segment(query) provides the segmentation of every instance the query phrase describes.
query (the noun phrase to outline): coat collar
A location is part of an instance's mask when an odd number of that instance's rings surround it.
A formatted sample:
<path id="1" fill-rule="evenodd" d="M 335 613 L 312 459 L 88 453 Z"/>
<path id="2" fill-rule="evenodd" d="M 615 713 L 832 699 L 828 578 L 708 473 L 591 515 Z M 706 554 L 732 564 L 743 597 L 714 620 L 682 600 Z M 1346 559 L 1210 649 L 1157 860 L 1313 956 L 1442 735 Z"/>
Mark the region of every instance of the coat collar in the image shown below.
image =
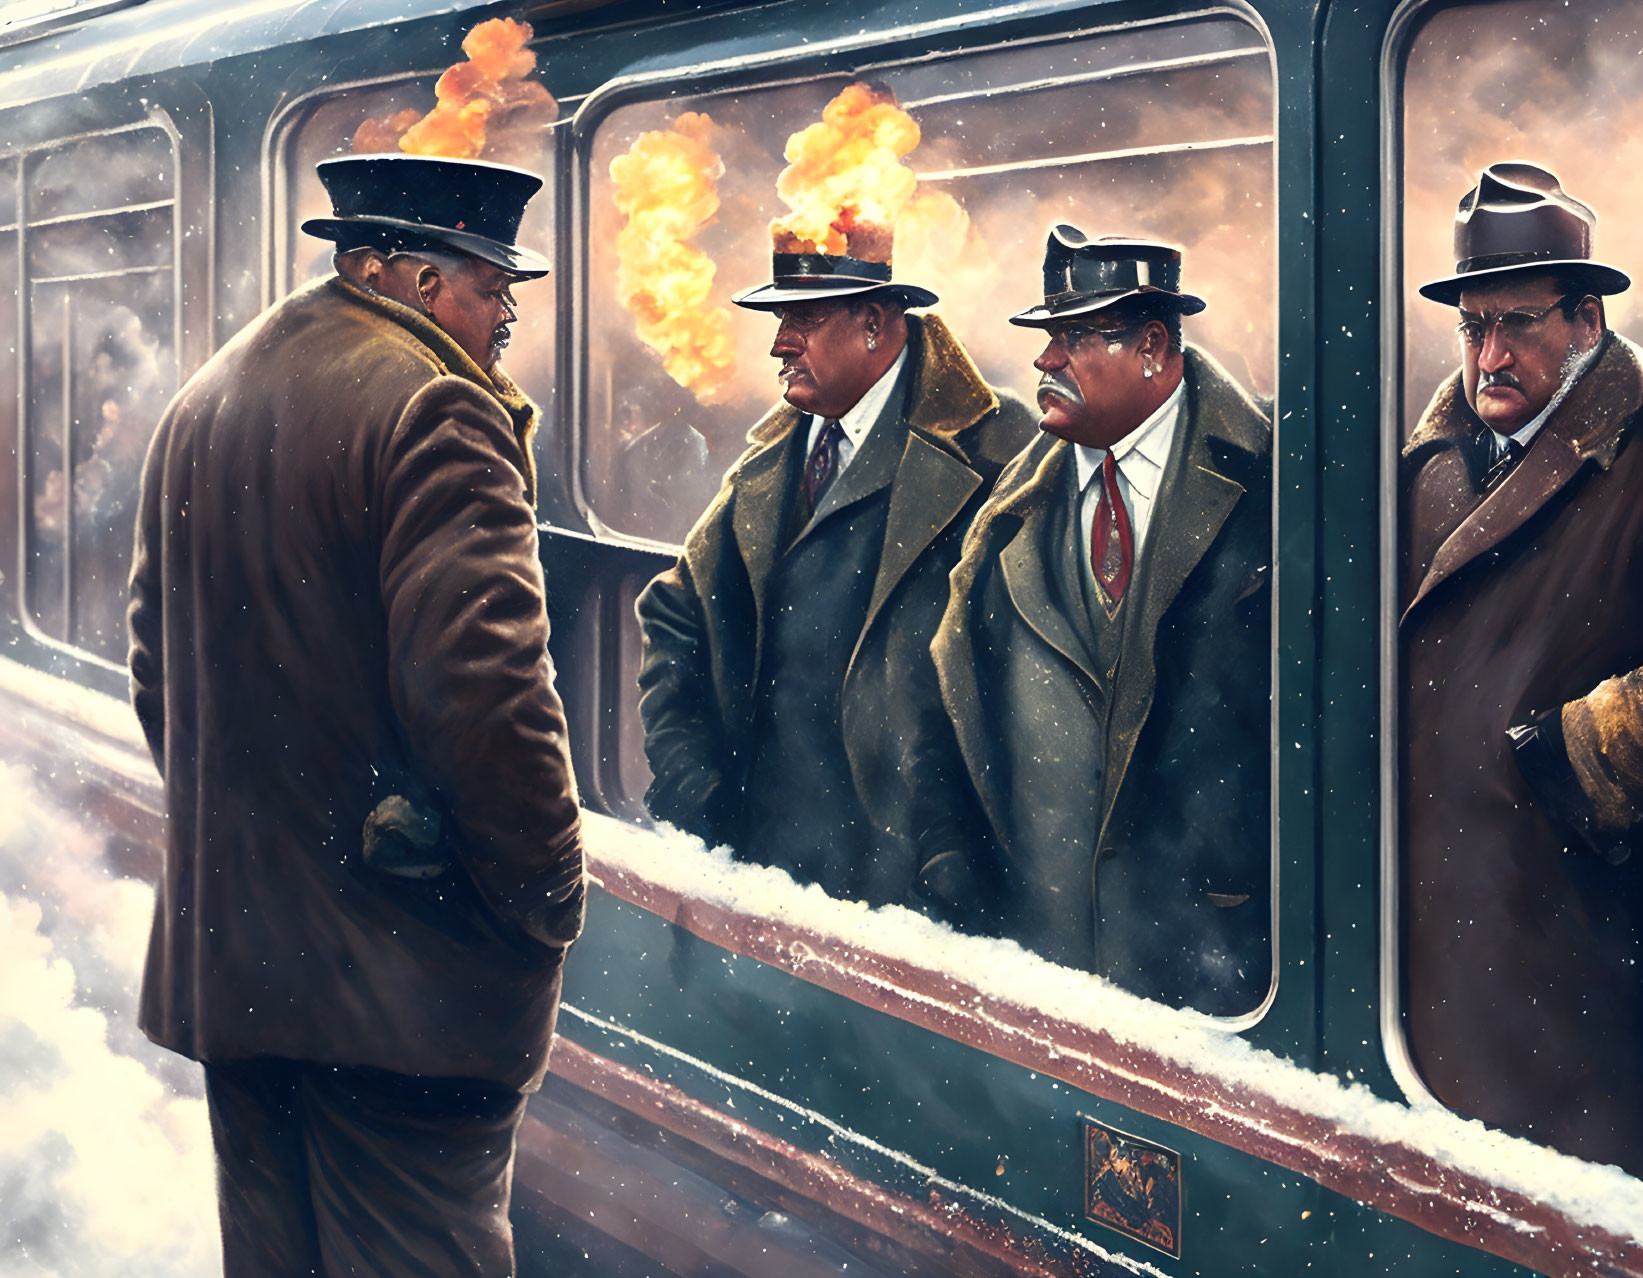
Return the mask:
<path id="1" fill-rule="evenodd" d="M 338 274 L 311 287 L 332 289 L 350 301 L 407 331 L 427 348 L 442 372 L 469 381 L 497 400 L 508 413 L 522 454 L 527 499 L 534 507 L 536 494 L 536 478 L 532 440 L 540 418 L 539 409 L 517 386 L 498 363 L 488 374 L 442 329 L 425 315 L 388 297 L 360 289 Z"/>
<path id="2" fill-rule="evenodd" d="M 1540 430 L 1527 454 L 1502 484 L 1477 504 L 1438 548 L 1404 615 L 1404 621 L 1437 586 L 1515 533 L 1590 464 L 1605 470 L 1615 461 L 1631 420 L 1643 406 L 1643 364 L 1637 346 L 1612 331 L 1605 337 L 1605 349 Z M 1465 401 L 1459 371 L 1441 385 L 1404 450 L 1405 456 L 1472 436 L 1482 425 Z"/>

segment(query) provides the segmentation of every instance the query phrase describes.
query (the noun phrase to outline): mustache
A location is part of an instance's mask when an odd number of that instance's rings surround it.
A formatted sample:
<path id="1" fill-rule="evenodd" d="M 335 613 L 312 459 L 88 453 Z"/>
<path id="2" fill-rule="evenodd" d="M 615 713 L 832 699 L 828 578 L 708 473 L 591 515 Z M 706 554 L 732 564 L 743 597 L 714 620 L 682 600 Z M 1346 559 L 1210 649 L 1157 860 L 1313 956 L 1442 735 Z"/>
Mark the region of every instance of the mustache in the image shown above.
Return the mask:
<path id="1" fill-rule="evenodd" d="M 1494 372 L 1485 372 L 1480 374 L 1478 384 L 1478 391 L 1494 387 L 1505 387 L 1522 391 L 1522 386 L 1520 381 L 1512 372 L 1505 370 Z"/>
<path id="2" fill-rule="evenodd" d="M 1057 396 L 1075 405 L 1084 405 L 1084 398 L 1078 387 L 1067 376 L 1055 371 L 1042 373 L 1037 389 L 1037 398 L 1040 409 L 1046 408 L 1046 399 L 1051 395 Z"/>

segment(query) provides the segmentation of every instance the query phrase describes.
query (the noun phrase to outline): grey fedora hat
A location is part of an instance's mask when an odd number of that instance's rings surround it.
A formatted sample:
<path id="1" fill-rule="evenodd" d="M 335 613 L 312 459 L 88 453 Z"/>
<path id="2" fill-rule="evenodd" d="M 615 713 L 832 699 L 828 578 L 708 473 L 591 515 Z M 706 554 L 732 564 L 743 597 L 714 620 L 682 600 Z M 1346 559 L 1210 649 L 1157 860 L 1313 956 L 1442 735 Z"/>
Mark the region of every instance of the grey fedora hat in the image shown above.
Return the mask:
<path id="1" fill-rule="evenodd" d="M 527 279 L 549 273 L 549 259 L 515 243 L 527 203 L 543 185 L 543 178 L 520 168 L 486 162 L 389 153 L 341 157 L 320 162 L 316 170 L 333 204 L 333 217 L 307 220 L 302 231 L 340 244 L 380 242 L 384 233 L 410 247 L 445 246 L 479 258 Z"/>
<path id="2" fill-rule="evenodd" d="M 1149 240 L 1111 236 L 1092 239 L 1070 224 L 1057 224 L 1049 230 L 1043 266 L 1044 302 L 1010 317 L 1011 324 L 1044 328 L 1065 318 L 1096 311 L 1132 296 L 1153 295 L 1170 302 L 1184 315 L 1199 314 L 1207 305 L 1201 298 L 1180 292 L 1181 251 L 1171 245 Z"/>
<path id="3" fill-rule="evenodd" d="M 1558 271 L 1577 275 L 1590 293 L 1601 296 L 1624 292 L 1630 285 L 1630 276 L 1614 267 L 1590 259 L 1596 218 L 1591 208 L 1564 193 L 1554 173 L 1525 162 L 1501 162 L 1484 168 L 1476 185 L 1459 201 L 1454 230 L 1455 273 L 1420 286 L 1419 293 L 1430 300 L 1457 306 L 1463 289 L 1526 271 Z"/>

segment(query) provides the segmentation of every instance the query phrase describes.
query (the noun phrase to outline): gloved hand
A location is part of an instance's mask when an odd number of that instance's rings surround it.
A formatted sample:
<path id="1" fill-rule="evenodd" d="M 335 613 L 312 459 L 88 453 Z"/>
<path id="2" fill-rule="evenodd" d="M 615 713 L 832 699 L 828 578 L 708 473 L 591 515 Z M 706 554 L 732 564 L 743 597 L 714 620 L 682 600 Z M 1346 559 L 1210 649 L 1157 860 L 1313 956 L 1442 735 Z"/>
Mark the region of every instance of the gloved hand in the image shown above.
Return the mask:
<path id="1" fill-rule="evenodd" d="M 1514 758 L 1536 802 L 1557 825 L 1579 836 L 1582 843 L 1612 865 L 1620 865 L 1632 854 L 1626 833 L 1600 829 L 1594 808 L 1570 765 L 1564 741 L 1560 708 L 1534 716 L 1528 723 L 1508 728 L 1507 733 L 1513 744 Z"/>

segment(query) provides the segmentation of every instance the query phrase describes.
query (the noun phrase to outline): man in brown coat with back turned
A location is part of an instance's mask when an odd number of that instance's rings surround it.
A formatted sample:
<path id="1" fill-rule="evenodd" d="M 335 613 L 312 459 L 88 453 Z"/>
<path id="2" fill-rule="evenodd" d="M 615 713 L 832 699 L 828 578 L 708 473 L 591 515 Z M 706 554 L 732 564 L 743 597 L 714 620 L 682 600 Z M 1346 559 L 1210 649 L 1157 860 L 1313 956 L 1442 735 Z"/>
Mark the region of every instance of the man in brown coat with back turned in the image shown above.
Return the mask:
<path id="1" fill-rule="evenodd" d="M 1440 387 L 1406 447 L 1403 779 L 1408 1036 L 1414 1064 L 1438 1098 L 1465 1113 L 1584 1157 L 1643 1171 L 1643 979 L 1638 968 L 1642 858 L 1630 857 L 1643 788 L 1643 450 L 1638 438 L 1643 378 L 1637 347 L 1606 329 L 1602 297 L 1629 287 L 1624 273 L 1591 260 L 1593 212 L 1564 193 L 1552 173 L 1525 163 L 1490 165 L 1458 208 L 1455 275 L 1421 287 L 1426 298 L 1458 308 L 1461 369 Z"/>
<path id="2" fill-rule="evenodd" d="M 537 413 L 495 364 L 514 315 L 510 284 L 544 274 L 548 264 L 513 241 L 538 177 L 501 166 L 397 156 L 343 158 L 319 166 L 337 213 L 303 229 L 336 242 L 338 275 L 297 291 L 229 343 L 178 394 L 155 436 L 144 475 L 130 607 L 133 700 L 165 782 L 171 826 L 142 996 L 141 1024 L 154 1041 L 203 1062 L 215 1146 L 227 1275 L 512 1273 L 508 1211 L 515 1129 L 546 1067 L 565 948 L 580 929 L 584 894 L 577 797 L 548 649 L 529 439 Z"/>

